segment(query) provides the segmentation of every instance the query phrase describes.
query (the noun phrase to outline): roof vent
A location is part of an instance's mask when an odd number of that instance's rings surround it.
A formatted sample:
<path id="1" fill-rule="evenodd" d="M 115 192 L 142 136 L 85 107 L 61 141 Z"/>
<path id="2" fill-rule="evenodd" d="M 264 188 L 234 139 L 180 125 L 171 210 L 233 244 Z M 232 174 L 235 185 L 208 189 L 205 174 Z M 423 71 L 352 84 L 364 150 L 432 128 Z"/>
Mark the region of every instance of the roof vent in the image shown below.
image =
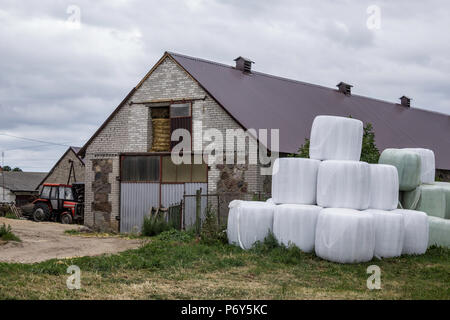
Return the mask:
<path id="1" fill-rule="evenodd" d="M 401 102 L 401 105 L 409 108 L 411 105 L 411 98 L 410 98 L 406 96 L 403 96 L 399 98 Z"/>
<path id="2" fill-rule="evenodd" d="M 338 91 L 347 95 L 351 95 L 351 89 L 353 86 L 349 84 L 342 82 L 341 81 L 338 85 L 337 83 Z"/>
<path id="3" fill-rule="evenodd" d="M 249 59 L 240 56 L 237 58 L 233 60 L 236 62 L 236 69 L 239 70 L 240 70 L 246 73 L 251 73 L 251 67 L 254 62 Z"/>

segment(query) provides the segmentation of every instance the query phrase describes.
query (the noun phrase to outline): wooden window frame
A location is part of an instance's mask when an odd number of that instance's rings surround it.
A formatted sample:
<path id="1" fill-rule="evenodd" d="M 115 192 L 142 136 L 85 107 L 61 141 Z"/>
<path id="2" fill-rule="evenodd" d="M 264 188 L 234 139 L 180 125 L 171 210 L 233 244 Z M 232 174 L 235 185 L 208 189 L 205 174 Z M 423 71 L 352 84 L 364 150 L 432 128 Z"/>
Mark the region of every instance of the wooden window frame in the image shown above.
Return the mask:
<path id="1" fill-rule="evenodd" d="M 176 182 L 163 182 L 163 157 L 169 157 L 170 159 L 171 154 L 166 152 L 162 153 L 128 153 L 120 154 L 120 176 L 119 178 L 121 182 L 128 183 L 149 183 L 170 184 L 174 184 L 197 183 L 208 183 L 208 167 L 207 163 L 202 163 L 205 167 L 206 180 L 202 181 L 192 181 L 192 169 L 195 164 L 193 163 L 190 164 L 190 181 Z M 127 181 L 123 180 L 122 173 L 122 165 L 124 157 L 128 157 L 131 156 L 140 156 L 159 157 L 159 179 L 151 181 Z M 175 181 L 178 177 L 178 170 L 176 170 L 175 175 Z M 194 156 L 192 153 L 192 157 Z"/>
<path id="2" fill-rule="evenodd" d="M 179 101 L 181 102 L 176 102 L 169 104 L 169 117 L 170 119 L 175 118 L 192 118 L 192 101 Z M 172 116 L 172 111 L 171 107 L 172 105 L 176 105 L 178 104 L 187 104 L 189 107 L 189 115 L 187 116 Z"/>
<path id="3" fill-rule="evenodd" d="M 191 101 L 179 101 L 169 104 L 169 119 L 190 119 L 190 146 L 190 150 L 192 153 L 193 145 L 193 115 L 192 117 L 193 102 Z M 189 106 L 189 116 L 184 116 L 172 117 L 171 106 L 178 104 L 188 104 Z M 170 121 L 170 134 L 172 134 L 172 121 Z M 172 150 L 172 145 L 171 143 L 170 150 L 171 152 Z"/>

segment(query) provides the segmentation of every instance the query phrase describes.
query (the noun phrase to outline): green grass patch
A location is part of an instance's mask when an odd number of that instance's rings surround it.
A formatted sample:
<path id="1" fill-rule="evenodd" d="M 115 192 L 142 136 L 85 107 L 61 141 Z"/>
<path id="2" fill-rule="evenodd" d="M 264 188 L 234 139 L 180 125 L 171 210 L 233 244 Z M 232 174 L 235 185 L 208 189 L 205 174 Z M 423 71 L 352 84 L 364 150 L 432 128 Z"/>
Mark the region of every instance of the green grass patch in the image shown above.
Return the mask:
<path id="1" fill-rule="evenodd" d="M 12 233 L 11 227 L 10 225 L 2 224 L 4 225 L 0 226 L 0 239 L 4 241 L 12 241 L 21 242 L 21 239 Z"/>
<path id="2" fill-rule="evenodd" d="M 319 299 L 327 298 L 346 299 L 450 299 L 450 249 L 431 247 L 426 254 L 419 256 L 403 256 L 395 259 L 375 260 L 366 263 L 352 264 L 338 264 L 323 260 L 312 254 L 305 253 L 293 246 L 288 247 L 280 246 L 272 236 L 247 251 L 219 242 L 205 242 L 192 232 L 183 232 L 172 229 L 161 233 L 137 249 L 126 251 L 118 254 L 47 261 L 33 264 L 22 264 L 0 263 L 0 299 L 110 299 L 119 298 L 142 299 Z M 78 265 L 82 272 L 82 290 L 69 291 L 64 284 L 68 276 L 66 272 L 69 265 Z M 368 290 L 366 284 L 368 276 L 366 269 L 373 263 L 381 268 L 381 290 Z"/>
<path id="3" fill-rule="evenodd" d="M 18 219 L 16 215 L 13 213 L 9 211 L 7 212 L 6 213 L 4 217 L 10 219 Z"/>

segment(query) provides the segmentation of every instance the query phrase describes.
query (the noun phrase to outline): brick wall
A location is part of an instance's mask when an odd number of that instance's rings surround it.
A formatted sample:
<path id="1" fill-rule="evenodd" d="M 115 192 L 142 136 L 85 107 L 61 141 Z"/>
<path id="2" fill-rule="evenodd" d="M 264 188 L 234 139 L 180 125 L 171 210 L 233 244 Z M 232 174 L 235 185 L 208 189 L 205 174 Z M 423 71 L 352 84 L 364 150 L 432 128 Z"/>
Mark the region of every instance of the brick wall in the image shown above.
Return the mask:
<path id="1" fill-rule="evenodd" d="M 206 100 L 194 100 L 192 111 L 193 121 L 202 120 L 201 128 L 193 127 L 193 136 L 197 136 L 199 130 L 205 131 L 209 128 L 216 128 L 225 135 L 226 129 L 240 129 L 238 123 L 233 119 L 183 70 L 169 57 L 162 62 L 135 92 L 91 143 L 87 148 L 85 161 L 86 195 L 85 224 L 96 227 L 117 230 L 118 226 L 116 218 L 119 214 L 120 183 L 116 179 L 119 175 L 120 162 L 118 153 L 125 152 L 147 152 L 151 145 L 151 113 L 148 107 L 143 104 L 130 104 L 131 100 L 135 103 L 147 101 L 169 99 L 198 99 L 206 96 Z M 90 204 L 95 201 L 92 185 L 95 179 L 95 174 L 92 162 L 99 159 L 111 159 L 113 168 L 108 182 L 111 186 L 111 190 L 108 196 L 111 203 L 110 223 L 100 225 L 95 221 L 96 215 Z M 249 192 L 255 192 L 260 191 L 259 180 L 259 167 L 251 164 L 245 172 L 245 176 Z M 216 192 L 220 172 L 212 165 L 208 175 L 208 192 L 212 193 Z"/>
<path id="2" fill-rule="evenodd" d="M 76 181 L 74 181 L 73 172 L 71 178 L 69 184 L 76 182 L 85 182 L 85 168 L 83 164 L 73 151 L 70 149 L 64 156 L 61 160 L 49 175 L 43 183 L 48 183 L 67 184 L 71 165 L 69 162 L 69 159 L 73 161 Z"/>

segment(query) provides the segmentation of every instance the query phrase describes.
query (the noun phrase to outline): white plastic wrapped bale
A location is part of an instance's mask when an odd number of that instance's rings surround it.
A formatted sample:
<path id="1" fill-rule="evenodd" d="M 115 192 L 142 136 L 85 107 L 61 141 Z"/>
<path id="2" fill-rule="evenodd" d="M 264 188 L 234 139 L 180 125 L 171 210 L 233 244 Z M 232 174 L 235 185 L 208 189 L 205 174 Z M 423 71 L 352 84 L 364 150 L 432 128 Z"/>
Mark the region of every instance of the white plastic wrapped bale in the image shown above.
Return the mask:
<path id="1" fill-rule="evenodd" d="M 245 250 L 249 249 L 258 241 L 263 241 L 268 234 L 273 230 L 273 216 L 275 208 L 275 205 L 265 202 L 233 200 L 229 206 L 230 209 L 228 218 L 227 231 L 228 240 L 230 244 L 234 244 L 239 246 Z"/>
<path id="2" fill-rule="evenodd" d="M 421 178 L 421 157 L 415 152 L 410 151 L 402 149 L 385 149 L 381 154 L 379 160 L 379 164 L 385 164 L 392 165 L 396 167 L 398 171 L 399 181 L 399 185 L 400 191 L 409 191 L 413 190 L 420 185 Z"/>
<path id="3" fill-rule="evenodd" d="M 436 245 L 437 246 L 450 248 L 450 220 L 430 216 L 428 217 L 429 225 L 429 241 L 428 246 Z"/>
<path id="4" fill-rule="evenodd" d="M 403 150 L 405 150 L 417 153 L 420 156 L 421 160 L 421 183 L 429 184 L 433 184 L 435 181 L 435 156 L 433 151 L 429 149 L 417 148 L 406 148 Z"/>
<path id="5" fill-rule="evenodd" d="M 288 246 L 291 244 L 295 245 L 304 252 L 312 252 L 314 248 L 316 224 L 318 216 L 322 208 L 317 206 L 311 205 L 285 204 L 281 205 L 277 205 L 275 209 L 274 218 L 273 231 L 274 235 L 281 244 Z"/>
<path id="6" fill-rule="evenodd" d="M 281 204 L 285 203 L 292 204 L 316 204 L 316 197 L 317 175 L 320 161 L 318 160 L 299 158 L 280 158 L 275 160 L 272 178 L 272 199 L 274 203 Z"/>
<path id="7" fill-rule="evenodd" d="M 372 209 L 364 210 L 364 212 L 372 215 L 374 219 L 375 233 L 375 245 L 374 256 L 380 258 L 388 258 L 400 256 L 402 252 L 404 239 L 404 221 L 403 214 L 395 211 L 388 211 Z"/>
<path id="8" fill-rule="evenodd" d="M 369 208 L 384 210 L 392 210 L 397 208 L 399 199 L 399 185 L 397 168 L 390 165 L 370 164 L 370 201 Z"/>
<path id="9" fill-rule="evenodd" d="M 321 163 L 319 167 L 317 190 L 317 204 L 322 207 L 337 208 L 347 208 L 359 210 L 363 210 L 369 208 L 370 196 L 370 166 L 365 162 L 348 161 L 328 160 Z"/>
<path id="10" fill-rule="evenodd" d="M 435 185 L 441 187 L 445 195 L 446 208 L 445 215 L 445 219 L 450 219 L 450 183 L 446 182 L 435 182 Z"/>
<path id="11" fill-rule="evenodd" d="M 359 161 L 361 154 L 363 131 L 363 124 L 360 120 L 342 117 L 330 116 L 317 116 L 314 120 L 312 125 L 309 152 L 311 159 L 326 160 L 348 160 Z"/>
<path id="12" fill-rule="evenodd" d="M 428 218 L 426 213 L 420 211 L 400 209 L 397 209 L 392 212 L 401 213 L 404 219 L 405 234 L 403 246 L 402 254 L 417 255 L 425 253 L 427 248 L 429 237 L 429 227 Z"/>
<path id="13" fill-rule="evenodd" d="M 375 236 L 374 219 L 372 215 L 362 212 L 356 210 L 340 208 L 329 208 L 322 209 L 319 215 L 316 228 L 315 251 L 317 256 L 330 261 L 342 263 L 354 263 L 370 261 L 373 257 L 375 246 Z"/>
<path id="14" fill-rule="evenodd" d="M 404 192 L 402 198 L 402 204 L 404 209 L 408 209 L 422 211 L 426 213 L 427 215 L 436 217 L 445 218 L 446 212 L 446 197 L 444 189 L 441 185 L 431 185 L 423 184 L 414 190 L 410 191 Z"/>

